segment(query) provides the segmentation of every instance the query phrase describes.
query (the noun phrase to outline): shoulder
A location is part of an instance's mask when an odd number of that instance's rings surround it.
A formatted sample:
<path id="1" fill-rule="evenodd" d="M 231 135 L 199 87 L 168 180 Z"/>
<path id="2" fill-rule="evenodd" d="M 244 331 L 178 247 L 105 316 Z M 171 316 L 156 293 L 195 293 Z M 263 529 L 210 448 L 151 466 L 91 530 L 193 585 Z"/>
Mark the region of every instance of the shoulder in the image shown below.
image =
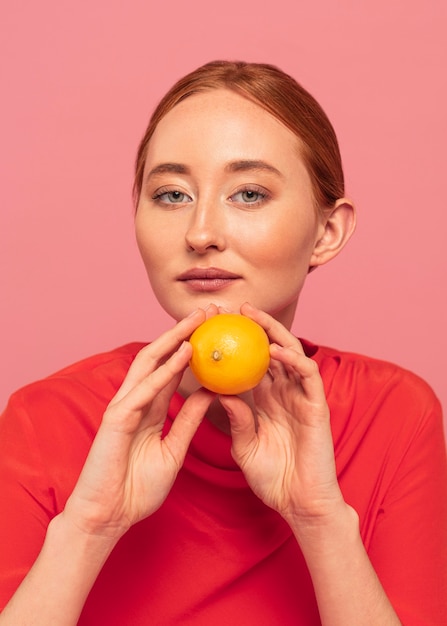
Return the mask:
<path id="1" fill-rule="evenodd" d="M 352 480 L 354 492 L 360 475 L 364 478 L 365 469 L 383 489 L 388 488 L 397 476 L 413 476 L 417 480 L 431 472 L 430 482 L 436 474 L 442 477 L 445 490 L 446 456 L 444 425 L 441 404 L 431 387 L 418 375 L 394 363 L 363 355 L 322 346 L 314 348 L 313 357 L 318 363 L 325 387 L 330 412 L 334 443 L 339 471 L 348 475 L 347 482 Z"/>
<path id="2" fill-rule="evenodd" d="M 72 364 L 40 380 L 31 383 L 17 390 L 10 398 L 4 413 L 4 418 L 13 412 L 16 418 L 19 414 L 28 414 L 35 419 L 42 413 L 49 422 L 49 417 L 57 414 L 61 416 L 67 412 L 80 414 L 89 412 L 94 414 L 98 411 L 102 412 L 117 391 L 123 380 L 131 363 L 138 352 L 145 344 L 141 343 L 130 343 L 109 351 L 93 355 Z"/>
<path id="3" fill-rule="evenodd" d="M 323 380 L 336 431 L 345 433 L 355 429 L 360 433 L 382 433 L 383 436 L 402 441 L 407 437 L 407 441 L 419 436 L 423 431 L 430 431 L 442 440 L 443 422 L 441 405 L 430 385 L 418 375 L 394 363 L 360 354 L 324 346 L 317 346 L 304 342 L 307 353 L 318 363 Z"/>
<path id="4" fill-rule="evenodd" d="M 103 372 L 107 372 L 111 370 L 120 369 L 121 365 L 128 366 L 132 361 L 136 355 L 146 344 L 138 342 L 126 344 L 112 350 L 99 353 L 85 358 L 67 366 L 62 369 L 57 371 L 40 382 L 48 381 L 54 379 L 62 379 L 73 376 L 82 375 L 83 373 L 96 371 Z"/>
<path id="5" fill-rule="evenodd" d="M 121 384 L 132 361 L 143 344 L 129 344 L 110 351 L 94 355 L 73 364 L 43 379 L 25 386 L 13 394 L 0 418 L 0 490 L 4 493 L 9 493 L 10 502 L 37 517 L 46 511 L 51 511 L 51 515 L 61 510 L 75 484 L 107 406 Z"/>
<path id="6" fill-rule="evenodd" d="M 417 374 L 395 363 L 353 352 L 340 350 L 326 346 L 317 346 L 305 341 L 305 347 L 309 346 L 310 355 L 317 361 L 321 374 L 326 385 L 331 388 L 335 386 L 345 394 L 361 396 L 372 399 L 374 397 L 388 395 L 395 396 L 407 404 L 412 404 L 416 403 L 421 406 L 431 407 L 439 404 L 437 397 L 428 383 Z"/>

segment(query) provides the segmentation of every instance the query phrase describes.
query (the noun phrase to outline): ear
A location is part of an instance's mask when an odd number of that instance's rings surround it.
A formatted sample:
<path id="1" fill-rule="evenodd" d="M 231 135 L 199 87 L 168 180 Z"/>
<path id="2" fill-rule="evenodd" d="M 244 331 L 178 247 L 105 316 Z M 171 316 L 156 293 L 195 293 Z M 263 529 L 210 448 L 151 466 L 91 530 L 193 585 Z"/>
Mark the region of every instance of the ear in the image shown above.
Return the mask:
<path id="1" fill-rule="evenodd" d="M 310 263 L 309 272 L 317 267 L 326 263 L 336 256 L 344 247 L 354 232 L 356 223 L 356 214 L 354 206 L 352 202 L 345 198 L 340 198 L 335 204 L 333 208 L 322 215 L 318 231 L 317 240 L 311 258 Z"/>

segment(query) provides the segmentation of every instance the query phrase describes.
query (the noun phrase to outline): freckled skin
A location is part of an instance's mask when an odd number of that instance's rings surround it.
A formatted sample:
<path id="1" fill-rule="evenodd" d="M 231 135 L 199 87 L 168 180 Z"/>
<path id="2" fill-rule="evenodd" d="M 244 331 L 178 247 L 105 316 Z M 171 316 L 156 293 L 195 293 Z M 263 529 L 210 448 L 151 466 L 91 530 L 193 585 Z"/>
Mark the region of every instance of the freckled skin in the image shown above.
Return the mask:
<path id="1" fill-rule="evenodd" d="M 248 301 L 272 315 L 287 327 L 291 325 L 298 299 L 310 265 L 320 263 L 314 251 L 324 230 L 324 223 L 315 210 L 310 179 L 299 152 L 299 140 L 290 130 L 259 106 L 228 90 L 215 90 L 189 97 L 175 107 L 160 121 L 149 144 L 142 192 L 136 214 L 136 233 L 138 243 L 153 290 L 162 307 L 176 320 L 182 319 L 198 306 L 205 307 L 211 302 L 237 313 L 243 302 Z M 239 278 L 214 291 L 189 289 L 187 282 L 177 280 L 180 273 L 195 267 L 215 267 L 234 273 Z M 241 161 L 259 161 L 271 167 L 248 170 L 229 170 L 229 164 Z M 184 171 L 165 171 L 147 178 L 150 171 L 165 163 L 182 165 Z"/>

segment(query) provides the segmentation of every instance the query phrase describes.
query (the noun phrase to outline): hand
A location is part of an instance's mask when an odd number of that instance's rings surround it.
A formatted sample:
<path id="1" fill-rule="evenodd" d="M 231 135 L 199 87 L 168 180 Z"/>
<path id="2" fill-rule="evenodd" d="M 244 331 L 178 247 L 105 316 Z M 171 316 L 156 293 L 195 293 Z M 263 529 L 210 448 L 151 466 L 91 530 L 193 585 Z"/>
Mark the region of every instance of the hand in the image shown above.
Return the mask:
<path id="1" fill-rule="evenodd" d="M 300 342 L 274 318 L 246 304 L 240 311 L 264 327 L 271 341 L 271 363 L 269 372 L 253 392 L 253 408 L 236 396 L 221 397 L 220 401 L 227 412 L 230 421 L 232 438 L 232 454 L 253 490 L 264 503 L 278 511 L 286 520 L 307 524 L 322 520 L 333 515 L 344 502 L 337 482 L 329 410 L 317 364 L 305 355 Z"/>
<path id="2" fill-rule="evenodd" d="M 167 497 L 182 464 L 191 440 L 215 395 L 203 389 L 191 394 L 180 411 L 166 437 L 161 438 L 170 400 L 191 357 L 192 347 L 186 340 L 207 316 L 217 312 L 212 306 L 208 314 L 199 309 L 139 352 L 132 364 L 122 385 L 106 411 L 77 484 L 66 505 L 64 515 L 82 531 L 118 539 L 130 526 L 155 512 Z"/>

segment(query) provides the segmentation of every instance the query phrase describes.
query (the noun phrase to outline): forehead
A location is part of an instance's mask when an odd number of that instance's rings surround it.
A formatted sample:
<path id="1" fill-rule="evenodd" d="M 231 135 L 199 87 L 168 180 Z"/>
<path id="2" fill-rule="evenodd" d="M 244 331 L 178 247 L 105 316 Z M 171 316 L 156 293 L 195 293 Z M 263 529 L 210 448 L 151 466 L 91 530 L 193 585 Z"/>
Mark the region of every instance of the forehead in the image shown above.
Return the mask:
<path id="1" fill-rule="evenodd" d="M 259 105 L 241 95 L 225 89 L 217 89 L 189 96 L 178 104 L 163 117 L 157 126 L 148 145 L 147 159 L 151 161 L 178 158 L 176 155 L 183 152 L 189 153 L 198 148 L 208 155 L 231 159 L 237 158 L 258 159 L 278 159 L 282 161 L 301 159 L 299 138 L 279 120 Z"/>

